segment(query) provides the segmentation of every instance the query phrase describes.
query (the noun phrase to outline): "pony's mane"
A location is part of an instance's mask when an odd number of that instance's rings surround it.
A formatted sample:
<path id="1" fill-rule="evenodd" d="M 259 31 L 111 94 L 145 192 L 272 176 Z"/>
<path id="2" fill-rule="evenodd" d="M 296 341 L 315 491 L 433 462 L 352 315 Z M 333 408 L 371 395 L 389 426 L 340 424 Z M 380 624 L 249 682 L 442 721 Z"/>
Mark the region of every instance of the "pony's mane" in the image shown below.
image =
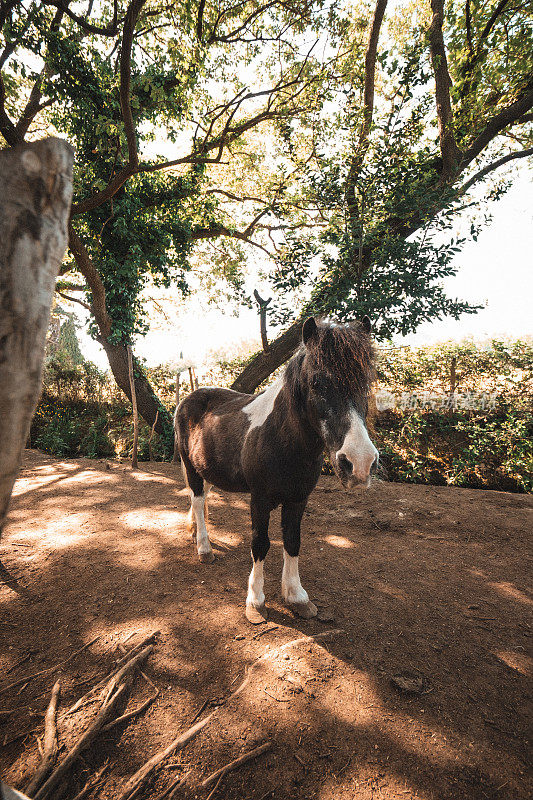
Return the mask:
<path id="1" fill-rule="evenodd" d="M 351 396 L 368 396 L 375 377 L 375 351 L 370 336 L 360 322 L 338 324 L 323 320 L 317 320 L 317 330 L 305 346 L 302 345 L 287 366 L 285 380 L 290 385 L 296 381 L 305 357 L 310 368 L 331 377 L 343 392 Z"/>

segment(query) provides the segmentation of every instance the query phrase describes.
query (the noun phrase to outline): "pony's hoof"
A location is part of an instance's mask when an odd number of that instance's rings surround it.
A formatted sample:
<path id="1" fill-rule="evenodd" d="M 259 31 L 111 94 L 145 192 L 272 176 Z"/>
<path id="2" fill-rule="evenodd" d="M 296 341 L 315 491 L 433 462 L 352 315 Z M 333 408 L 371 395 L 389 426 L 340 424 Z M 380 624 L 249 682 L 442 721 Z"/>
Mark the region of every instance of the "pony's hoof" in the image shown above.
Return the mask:
<path id="1" fill-rule="evenodd" d="M 305 602 L 287 602 L 288 608 L 296 615 L 302 618 L 306 619 L 310 619 L 316 617 L 318 612 L 317 607 L 310 601 Z"/>
<path id="2" fill-rule="evenodd" d="M 246 617 L 250 623 L 255 625 L 267 622 L 268 613 L 265 604 L 259 607 L 254 606 L 250 603 L 246 603 Z"/>
<path id="3" fill-rule="evenodd" d="M 205 564 L 213 563 L 215 559 L 215 555 L 214 555 L 213 551 L 209 551 L 205 553 L 200 553 L 198 554 L 199 560 L 201 563 L 207 563 Z"/>

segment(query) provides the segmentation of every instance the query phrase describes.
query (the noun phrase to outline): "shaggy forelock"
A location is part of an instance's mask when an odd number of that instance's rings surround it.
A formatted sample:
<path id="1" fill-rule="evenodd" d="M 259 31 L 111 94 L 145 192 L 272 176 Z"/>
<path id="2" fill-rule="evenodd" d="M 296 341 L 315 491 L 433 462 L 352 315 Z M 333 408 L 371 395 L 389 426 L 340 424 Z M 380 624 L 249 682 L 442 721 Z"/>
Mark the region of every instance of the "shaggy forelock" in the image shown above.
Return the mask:
<path id="1" fill-rule="evenodd" d="M 306 345 L 308 367 L 327 375 L 333 379 L 342 391 L 350 395 L 368 395 L 375 377 L 375 353 L 370 336 L 360 323 L 337 324 L 325 321 L 317 321 L 317 330 Z"/>

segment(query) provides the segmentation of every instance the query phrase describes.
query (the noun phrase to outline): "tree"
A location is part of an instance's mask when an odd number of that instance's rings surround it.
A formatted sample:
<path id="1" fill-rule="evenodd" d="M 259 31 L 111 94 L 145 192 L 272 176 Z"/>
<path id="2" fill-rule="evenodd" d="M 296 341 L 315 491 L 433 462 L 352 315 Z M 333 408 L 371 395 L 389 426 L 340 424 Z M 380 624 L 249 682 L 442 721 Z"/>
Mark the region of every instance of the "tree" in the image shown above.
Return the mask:
<path id="1" fill-rule="evenodd" d="M 74 177 L 74 199 L 69 227 L 69 258 L 63 266 L 59 290 L 91 311 L 93 333 L 104 347 L 117 384 L 130 396 L 126 349 L 135 334 L 144 332 L 147 324 L 140 292 L 149 280 L 169 286 L 173 281 L 182 293 L 187 293 L 188 256 L 194 243 L 222 237 L 249 243 L 261 220 L 272 210 L 280 190 L 273 183 L 254 205 L 252 214 L 242 226 L 218 205 L 225 191 L 211 181 L 205 191 L 209 167 L 221 166 L 248 133 L 270 122 L 295 117 L 308 103 L 308 95 L 318 78 L 309 52 L 301 55 L 290 40 L 316 28 L 315 16 L 320 3 L 281 0 L 173 3 L 141 0 L 88 3 L 84 14 L 68 0 L 43 0 L 26 6 L 13 0 L 3 0 L 0 7 L 1 42 L 0 67 L 0 132 L 9 146 L 15 146 L 39 132 L 39 125 L 52 126 L 74 144 L 77 153 Z M 135 382 L 139 411 L 171 443 L 171 422 L 137 362 Z M 247 89 L 245 76 L 256 73 L 260 61 L 265 75 L 255 90 Z M 175 148 L 175 158 L 164 158 L 157 153 L 162 146 Z M 238 291 L 239 275 L 231 277 Z"/>
<path id="2" fill-rule="evenodd" d="M 3 200 L 0 210 L 0 305 L 2 312 L 0 319 L 0 434 L 2 445 L 0 452 L 0 536 L 4 525 L 13 486 L 18 473 L 23 447 L 28 435 L 32 416 L 41 390 L 41 374 L 46 336 L 55 282 L 67 242 L 67 222 L 72 190 L 72 174 L 73 152 L 66 142 L 55 139 L 48 139 L 36 144 L 17 148 L 15 152 L 0 152 L 0 186 Z"/>
<path id="3" fill-rule="evenodd" d="M 232 388 L 250 393 L 290 356 L 299 341 L 302 321 L 309 313 L 335 314 L 340 319 L 367 314 L 373 318 L 378 336 L 414 330 L 421 320 L 473 311 L 467 304 L 447 299 L 438 281 L 453 272 L 450 259 L 461 247 L 462 239 L 438 244 L 434 235 L 449 228 L 456 211 L 474 204 L 470 191 L 504 165 L 532 155 L 533 59 L 532 31 L 525 4 L 503 0 L 490 6 L 467 1 L 463 4 L 449 3 L 445 18 L 444 0 L 432 0 L 421 13 L 403 7 L 401 19 L 392 20 L 384 46 L 378 44 L 388 1 L 377 0 L 369 28 L 364 60 L 354 61 L 350 52 L 339 74 L 351 77 L 337 85 L 337 98 L 346 97 L 338 115 L 311 132 L 314 160 L 301 155 L 307 166 L 307 203 L 314 203 L 327 224 L 319 239 L 294 238 L 285 242 L 273 281 L 280 292 L 309 290 L 296 320 L 272 342 L 268 352 L 257 353 L 234 382 Z M 331 129 L 346 130 L 345 145 L 327 153 Z M 290 303 L 285 303 L 278 318 L 284 323 L 290 319 Z M 485 196 L 497 196 L 506 186 L 487 187 Z M 294 138 L 290 129 L 287 134 L 288 148 L 293 147 Z M 313 258 L 320 254 L 320 267 L 313 270 Z M 345 28 L 348 37 L 357 21 Z M 411 10 L 412 26 L 405 24 Z M 475 222 L 470 234 L 478 235 Z M 396 25 L 396 42 L 391 39 Z"/>

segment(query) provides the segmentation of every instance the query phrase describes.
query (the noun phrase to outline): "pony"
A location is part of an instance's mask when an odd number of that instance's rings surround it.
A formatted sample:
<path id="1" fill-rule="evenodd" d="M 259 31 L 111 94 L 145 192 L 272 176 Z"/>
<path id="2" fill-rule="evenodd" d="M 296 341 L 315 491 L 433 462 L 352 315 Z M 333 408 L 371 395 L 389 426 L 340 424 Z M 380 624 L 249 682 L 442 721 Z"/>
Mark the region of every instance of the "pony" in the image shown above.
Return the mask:
<path id="1" fill-rule="evenodd" d="M 300 582 L 299 561 L 302 517 L 310 494 L 316 485 L 322 470 L 324 450 L 328 452 L 331 465 L 344 487 L 366 487 L 378 464 L 378 452 L 367 432 L 368 400 L 375 375 L 370 320 L 340 324 L 309 317 L 303 325 L 301 344 L 278 379 L 260 394 L 252 395 L 221 388 L 200 388 L 188 395 L 178 406 L 175 416 L 175 432 L 185 478 L 191 497 L 189 517 L 191 531 L 195 526 L 198 556 L 201 562 L 209 563 L 215 560 L 206 526 L 207 494 L 211 485 L 224 491 L 249 493 L 252 529 L 251 551 L 252 565 L 246 602 L 246 617 L 254 624 L 264 622 L 267 616 L 264 591 L 264 563 L 270 545 L 268 533 L 270 513 L 280 505 L 284 553 L 281 587 L 284 603 L 295 614 L 306 619 L 316 616 L 317 610 Z"/>

